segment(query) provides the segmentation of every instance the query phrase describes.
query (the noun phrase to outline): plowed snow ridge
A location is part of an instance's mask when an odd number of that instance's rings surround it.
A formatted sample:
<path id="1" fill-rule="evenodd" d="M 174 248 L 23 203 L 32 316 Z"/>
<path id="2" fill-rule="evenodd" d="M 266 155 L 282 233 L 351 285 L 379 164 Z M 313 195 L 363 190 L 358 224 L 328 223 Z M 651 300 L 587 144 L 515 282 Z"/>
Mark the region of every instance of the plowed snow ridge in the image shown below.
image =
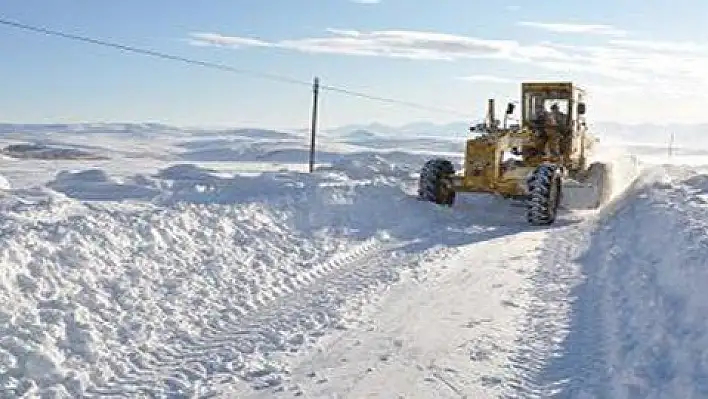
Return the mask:
<path id="1" fill-rule="evenodd" d="M 286 173 L 267 173 L 257 177 L 220 178 L 196 167 L 173 166 L 156 175 L 170 180 L 131 179 L 147 188 L 162 188 L 151 204 L 81 203 L 53 192 L 21 190 L 4 199 L 0 258 L 5 267 L 3 278 L 0 349 L 6 364 L 0 382 L 9 396 L 40 392 L 71 396 L 156 394 L 173 395 L 206 390 L 209 383 L 239 382 L 239 377 L 254 386 L 278 385 L 284 374 L 281 366 L 267 359 L 271 352 L 286 352 L 308 346 L 330 328 L 346 328 L 349 316 L 373 289 L 395 281 L 411 255 L 399 255 L 391 250 L 415 238 L 427 223 L 425 217 L 411 217 L 426 205 L 409 198 L 401 179 L 411 173 L 372 154 L 353 159 L 363 167 L 351 168 L 347 159 L 315 177 Z M 58 175 L 70 196 L 82 197 L 85 191 L 100 188 L 107 197 L 112 186 L 122 185 L 106 173 L 90 172 Z M 97 185 L 66 184 L 73 181 L 83 184 L 88 177 Z M 269 191 L 252 191 L 256 185 Z"/>
<path id="2" fill-rule="evenodd" d="M 708 280 L 708 271 L 704 268 L 708 261 L 708 177 L 696 169 L 667 166 L 650 167 L 612 205 L 586 227 L 557 232 L 558 238 L 543 250 L 550 261 L 544 262 L 535 276 L 535 287 L 518 351 L 510 364 L 518 376 L 512 380 L 503 396 L 525 398 L 568 397 L 575 398 L 604 397 L 623 398 L 704 397 L 708 394 L 706 354 L 706 296 L 700 287 Z"/>

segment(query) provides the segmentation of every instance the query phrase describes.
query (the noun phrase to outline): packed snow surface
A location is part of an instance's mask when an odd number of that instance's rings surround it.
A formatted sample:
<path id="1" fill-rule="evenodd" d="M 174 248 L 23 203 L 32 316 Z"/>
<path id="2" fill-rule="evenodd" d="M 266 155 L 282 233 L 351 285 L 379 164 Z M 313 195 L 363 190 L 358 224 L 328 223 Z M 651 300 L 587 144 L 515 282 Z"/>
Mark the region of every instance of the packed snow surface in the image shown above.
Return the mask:
<path id="1" fill-rule="evenodd" d="M 447 156 L 459 165 L 464 136 L 412 137 L 359 130 L 323 135 L 318 147 L 317 171 L 307 174 L 307 138 L 295 133 L 248 129 L 220 130 L 179 129 L 155 124 L 2 125 L 0 189 L 0 397 L 210 397 L 267 398 L 462 397 L 695 398 L 708 396 L 708 203 L 708 165 L 708 155 L 693 152 L 668 158 L 660 147 L 618 143 L 600 149 L 597 157 L 613 165 L 613 201 L 599 211 L 564 210 L 556 225 L 544 228 L 527 226 L 520 205 L 490 195 L 461 195 L 452 209 L 415 200 L 418 169 L 432 156 Z"/>

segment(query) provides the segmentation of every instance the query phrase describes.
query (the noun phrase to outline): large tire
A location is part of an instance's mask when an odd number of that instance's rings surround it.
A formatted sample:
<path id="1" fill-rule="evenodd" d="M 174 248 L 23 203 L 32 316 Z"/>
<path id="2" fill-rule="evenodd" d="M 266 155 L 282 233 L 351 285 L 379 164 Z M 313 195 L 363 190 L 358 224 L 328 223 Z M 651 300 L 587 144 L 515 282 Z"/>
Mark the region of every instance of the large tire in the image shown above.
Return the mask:
<path id="1" fill-rule="evenodd" d="M 549 225 L 555 222 L 562 195 L 562 185 L 560 169 L 558 165 L 550 164 L 542 164 L 534 171 L 527 181 L 528 188 L 527 209 L 527 221 L 533 225 Z"/>
<path id="2" fill-rule="evenodd" d="M 452 177 L 455 173 L 454 165 L 448 160 L 439 158 L 428 160 L 421 169 L 419 180 L 418 197 L 421 200 L 427 201 L 442 205 L 452 206 L 455 199 L 455 192 L 452 186 Z"/>

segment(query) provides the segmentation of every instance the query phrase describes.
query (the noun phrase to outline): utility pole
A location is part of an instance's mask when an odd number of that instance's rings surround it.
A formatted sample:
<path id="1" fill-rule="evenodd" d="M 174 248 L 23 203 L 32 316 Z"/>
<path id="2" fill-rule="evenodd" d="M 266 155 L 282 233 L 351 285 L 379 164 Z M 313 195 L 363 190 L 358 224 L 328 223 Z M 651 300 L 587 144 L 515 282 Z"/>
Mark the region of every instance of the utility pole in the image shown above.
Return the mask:
<path id="1" fill-rule="evenodd" d="M 320 83 L 318 77 L 315 77 L 313 84 L 313 101 L 312 106 L 311 129 L 311 140 L 310 147 L 309 168 L 309 172 L 312 173 L 314 168 L 315 156 L 315 147 L 316 139 L 315 141 L 317 127 L 318 111 L 318 102 Z"/>
<path id="2" fill-rule="evenodd" d="M 674 136 L 674 132 L 671 132 L 669 144 L 668 151 L 668 157 L 671 158 L 673 154 Z"/>

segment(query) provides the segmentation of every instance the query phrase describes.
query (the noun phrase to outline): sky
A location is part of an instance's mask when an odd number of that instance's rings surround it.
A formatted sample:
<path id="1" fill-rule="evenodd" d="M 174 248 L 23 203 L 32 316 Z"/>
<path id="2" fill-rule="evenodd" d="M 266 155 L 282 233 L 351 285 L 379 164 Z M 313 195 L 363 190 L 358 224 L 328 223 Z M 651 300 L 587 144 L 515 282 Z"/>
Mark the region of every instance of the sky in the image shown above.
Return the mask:
<path id="1" fill-rule="evenodd" d="M 411 0 L 215 0 L 204 2 L 180 0 L 124 0 L 120 2 L 9 0 L 0 9 L 1 19 L 237 68 L 245 73 L 233 73 L 118 50 L 0 25 L 1 78 L 0 122 L 27 123 L 124 122 L 157 122 L 183 126 L 249 126 L 302 129 L 310 125 L 313 77 L 318 76 L 327 87 L 423 105 L 424 109 L 377 101 L 326 89 L 320 93 L 319 126 L 332 127 L 353 123 L 387 123 L 474 121 L 482 119 L 487 98 L 496 97 L 500 111 L 508 100 L 517 100 L 522 81 L 572 80 L 589 91 L 588 119 L 631 123 L 654 122 L 708 122 L 702 103 L 708 89 L 708 30 L 704 29 L 708 12 L 708 2 L 701 0 L 656 1 L 596 0 L 591 2 L 498 0 L 494 2 L 470 0 L 415 1 Z M 261 72 L 297 81 L 293 83 L 258 78 Z"/>

